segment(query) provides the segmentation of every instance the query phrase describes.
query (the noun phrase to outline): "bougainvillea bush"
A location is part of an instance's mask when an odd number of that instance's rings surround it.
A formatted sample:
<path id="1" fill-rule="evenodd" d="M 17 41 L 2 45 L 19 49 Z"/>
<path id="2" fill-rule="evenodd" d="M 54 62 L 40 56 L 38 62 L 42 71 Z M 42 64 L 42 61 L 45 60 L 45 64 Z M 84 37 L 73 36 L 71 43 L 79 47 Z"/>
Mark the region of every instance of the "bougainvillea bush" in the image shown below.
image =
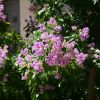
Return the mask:
<path id="1" fill-rule="evenodd" d="M 98 65 L 99 67 L 100 63 L 98 63 L 100 59 L 100 52 L 98 49 L 97 51 L 99 52 L 95 53 L 96 50 L 94 49 L 94 43 L 92 43 L 88 44 L 87 40 L 89 37 L 89 28 L 87 27 L 82 28 L 84 29 L 79 29 L 75 26 L 71 26 L 71 30 L 69 35 L 65 37 L 61 35 L 61 31 L 63 30 L 63 27 L 59 25 L 55 18 L 51 17 L 48 21 L 43 23 L 39 23 L 37 28 L 38 29 L 33 32 L 34 34 L 33 38 L 32 43 L 22 50 L 18 56 L 16 63 L 21 74 L 21 79 L 27 83 L 31 92 L 32 98 L 32 100 L 66 100 L 70 99 L 72 100 L 77 99 L 81 100 L 86 99 L 87 91 L 86 87 L 84 85 L 88 86 L 87 85 L 86 80 L 84 83 L 84 78 L 87 80 L 85 72 L 90 66 L 91 68 L 91 64 L 97 67 Z"/>

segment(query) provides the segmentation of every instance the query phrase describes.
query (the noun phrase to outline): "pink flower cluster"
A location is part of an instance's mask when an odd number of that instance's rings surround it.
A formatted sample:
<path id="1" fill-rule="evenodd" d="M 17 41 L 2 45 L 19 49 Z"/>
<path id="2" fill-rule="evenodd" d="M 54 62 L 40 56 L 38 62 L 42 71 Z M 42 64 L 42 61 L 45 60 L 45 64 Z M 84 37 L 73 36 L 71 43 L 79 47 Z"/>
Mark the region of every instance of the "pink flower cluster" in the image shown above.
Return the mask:
<path id="1" fill-rule="evenodd" d="M 59 32 L 58 33 L 62 31 L 62 27 L 59 25 L 58 24 L 56 20 L 54 20 L 56 19 L 51 17 L 49 20 L 50 21 L 47 21 L 48 26 L 52 27 L 55 31 L 55 32 Z M 39 24 L 38 27 L 40 32 L 46 32 L 46 26 L 43 24 Z"/>
<path id="2" fill-rule="evenodd" d="M 0 21 L 4 21 L 6 17 L 3 12 L 4 10 L 3 0 L 0 0 Z"/>
<path id="3" fill-rule="evenodd" d="M 88 37 L 89 39 L 89 29 L 90 28 L 86 27 L 85 28 L 84 27 L 80 33 L 80 37 L 81 41 L 83 41 L 87 39 Z"/>
<path id="4" fill-rule="evenodd" d="M 8 46 L 6 46 L 2 49 L 0 46 L 0 69 L 3 65 L 5 60 L 6 60 L 7 56 L 8 49 L 7 51 Z"/>
<path id="5" fill-rule="evenodd" d="M 26 70 L 31 70 L 31 69 L 37 72 L 37 73 L 41 73 L 45 71 L 45 67 L 44 62 L 49 67 L 51 66 L 56 68 L 60 67 L 67 67 L 74 62 L 75 63 L 80 67 L 81 65 L 83 68 L 83 64 L 86 59 L 87 59 L 88 55 L 79 50 L 79 48 L 77 48 L 78 42 L 73 39 L 72 38 L 67 40 L 68 39 L 63 39 L 65 38 L 61 36 L 63 35 L 58 34 L 54 34 L 60 32 L 61 32 L 62 28 L 61 26 L 57 24 L 57 22 L 54 18 L 50 18 L 50 19 L 45 26 L 45 24 L 39 24 L 38 29 L 41 33 L 41 34 L 38 40 L 34 42 L 31 48 L 31 50 L 27 48 L 23 49 L 17 60 L 17 64 L 23 69 L 24 68 L 26 68 Z M 80 38 L 82 41 L 87 39 L 89 37 L 88 32 L 89 34 L 89 30 L 87 27 L 82 29 L 82 33 L 77 35 L 81 36 L 80 37 Z M 22 76 L 22 80 L 26 80 L 27 79 L 29 72 L 26 74 Z M 61 75 L 60 74 L 56 74 L 55 77 L 56 79 L 60 79 L 61 77 Z M 49 25 L 53 32 L 53 33 L 49 31 Z M 52 29 L 51 27 L 52 25 Z M 58 73 L 57 71 L 56 73 Z"/>
<path id="6" fill-rule="evenodd" d="M 35 70 L 35 71 L 39 73 L 39 72 L 43 72 L 44 70 L 42 66 L 42 63 L 40 61 L 36 60 L 35 56 L 29 53 L 29 50 L 26 48 L 22 50 L 20 55 L 18 56 L 16 64 L 19 65 L 22 69 L 25 68 L 27 69 L 24 75 L 23 74 L 21 79 L 24 80 L 26 80 L 28 78 L 29 70 L 30 68 Z"/>

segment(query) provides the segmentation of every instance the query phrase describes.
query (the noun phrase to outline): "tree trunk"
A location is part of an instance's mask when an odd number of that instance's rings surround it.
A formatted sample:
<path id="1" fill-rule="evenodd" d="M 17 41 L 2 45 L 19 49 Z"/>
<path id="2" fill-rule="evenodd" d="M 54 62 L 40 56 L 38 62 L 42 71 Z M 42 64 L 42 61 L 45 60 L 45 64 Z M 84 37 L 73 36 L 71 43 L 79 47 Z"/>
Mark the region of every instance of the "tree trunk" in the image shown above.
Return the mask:
<path id="1" fill-rule="evenodd" d="M 96 72 L 95 68 L 91 68 L 89 72 L 89 77 L 88 90 L 88 99 L 86 100 L 94 100 L 94 84 L 96 73 Z"/>

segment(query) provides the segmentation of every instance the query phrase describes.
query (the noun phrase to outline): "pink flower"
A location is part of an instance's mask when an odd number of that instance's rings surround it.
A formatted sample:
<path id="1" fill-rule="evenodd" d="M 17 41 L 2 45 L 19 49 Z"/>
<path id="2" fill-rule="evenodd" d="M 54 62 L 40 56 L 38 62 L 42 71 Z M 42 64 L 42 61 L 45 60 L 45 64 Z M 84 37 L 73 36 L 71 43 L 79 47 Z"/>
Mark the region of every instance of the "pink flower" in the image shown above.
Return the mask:
<path id="1" fill-rule="evenodd" d="M 0 21 L 4 21 L 6 17 L 3 12 L 4 12 L 4 9 L 3 0 L 0 0 Z"/>
<path id="2" fill-rule="evenodd" d="M 57 21 L 55 20 L 56 19 L 51 17 L 47 23 L 50 25 L 54 25 L 53 26 L 57 25 Z"/>
<path id="3" fill-rule="evenodd" d="M 22 61 L 19 63 L 20 66 L 25 67 L 26 66 L 26 62 Z"/>
<path id="4" fill-rule="evenodd" d="M 96 59 L 100 59 L 100 55 L 96 55 L 95 57 Z"/>
<path id="5" fill-rule="evenodd" d="M 21 80 L 27 80 L 29 73 L 28 69 L 22 77 Z"/>
<path id="6" fill-rule="evenodd" d="M 42 56 L 44 53 L 45 45 L 41 42 L 34 42 L 36 43 L 32 46 L 32 50 L 36 56 Z"/>
<path id="7" fill-rule="evenodd" d="M 88 37 L 89 39 L 89 29 L 90 28 L 86 27 L 82 29 L 82 32 L 80 32 L 80 37 L 81 41 L 83 41 L 87 39 Z"/>
<path id="8" fill-rule="evenodd" d="M 76 61 L 77 61 L 79 65 L 82 65 L 85 60 L 86 59 L 88 55 L 86 54 L 81 53 L 77 55 Z"/>
<path id="9" fill-rule="evenodd" d="M 64 46 L 69 49 L 73 49 L 77 43 L 74 41 L 70 41 L 72 42 L 66 42 L 68 43 Z"/>
<path id="10" fill-rule="evenodd" d="M 59 65 L 60 59 L 62 56 L 61 52 L 54 52 L 56 51 L 49 53 L 46 61 L 49 66 L 52 66 Z"/>
<path id="11" fill-rule="evenodd" d="M 55 41 L 55 43 L 63 41 L 62 40 L 62 35 L 51 35 L 51 37 L 49 36 L 51 41 L 54 43 Z"/>
<path id="12" fill-rule="evenodd" d="M 42 68 L 42 63 L 38 61 L 34 61 L 31 65 L 32 69 L 33 68 L 38 72 L 43 72 L 44 70 L 43 66 Z"/>
<path id="13" fill-rule="evenodd" d="M 90 48 L 94 48 L 95 44 L 96 43 L 91 43 L 87 46 Z"/>
<path id="14" fill-rule="evenodd" d="M 28 53 L 28 49 L 26 47 L 25 49 L 21 51 L 22 55 L 26 56 Z"/>
<path id="15" fill-rule="evenodd" d="M 49 37 L 49 36 L 48 32 L 44 32 L 41 36 L 40 38 L 46 41 L 48 41 Z"/>
<path id="16" fill-rule="evenodd" d="M 30 56 L 29 54 L 25 56 L 25 58 L 27 62 L 31 62 L 32 60 L 31 54 Z"/>
<path id="17" fill-rule="evenodd" d="M 7 57 L 7 53 L 4 51 L 2 51 L 2 53 L 1 57 L 4 59 L 8 58 Z"/>
<path id="18" fill-rule="evenodd" d="M 70 60 L 69 56 L 70 55 L 66 54 L 62 57 L 61 57 L 60 61 L 60 65 L 63 67 L 64 67 L 69 64 Z"/>
<path id="19" fill-rule="evenodd" d="M 69 57 L 73 59 L 74 57 L 76 60 L 76 58 L 79 53 L 78 49 L 76 48 L 75 48 L 71 50 L 69 54 L 71 56 Z"/>
<path id="20" fill-rule="evenodd" d="M 46 30 L 46 28 L 44 24 L 40 24 L 38 25 L 39 29 L 40 32 L 45 32 Z"/>
<path id="21" fill-rule="evenodd" d="M 57 32 L 61 32 L 62 28 L 60 25 L 57 26 L 53 29 Z"/>
<path id="22" fill-rule="evenodd" d="M 60 51 L 62 48 L 62 42 L 60 41 L 55 41 L 57 42 L 53 43 L 52 48 L 53 51 L 57 50 L 55 51 Z"/>
<path id="23" fill-rule="evenodd" d="M 18 56 L 17 60 L 17 64 L 19 64 L 22 60 L 21 56 Z"/>
<path id="24" fill-rule="evenodd" d="M 24 75 L 25 76 L 22 76 L 21 80 L 27 80 L 28 77 Z"/>
<path id="25" fill-rule="evenodd" d="M 87 33 L 88 35 L 89 31 L 89 28 L 88 27 L 84 27 L 82 30 L 83 33 Z"/>

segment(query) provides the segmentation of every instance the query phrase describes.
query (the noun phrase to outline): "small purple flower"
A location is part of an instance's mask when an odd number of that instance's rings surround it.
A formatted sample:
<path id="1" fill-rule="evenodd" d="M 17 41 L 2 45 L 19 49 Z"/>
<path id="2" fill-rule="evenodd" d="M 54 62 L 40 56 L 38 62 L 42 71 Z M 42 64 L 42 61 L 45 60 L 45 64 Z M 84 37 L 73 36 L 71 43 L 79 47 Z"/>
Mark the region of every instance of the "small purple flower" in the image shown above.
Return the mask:
<path id="1" fill-rule="evenodd" d="M 96 59 L 100 59 L 100 55 L 96 55 L 95 57 Z"/>
<path id="2" fill-rule="evenodd" d="M 7 55 L 5 51 L 2 51 L 1 59 L 2 58 L 5 60 L 7 57 Z"/>
<path id="3" fill-rule="evenodd" d="M 25 58 L 27 62 L 31 62 L 32 60 L 31 54 L 30 56 L 29 54 L 25 56 Z"/>
<path id="4" fill-rule="evenodd" d="M 4 5 L 2 4 L 0 4 L 0 11 L 1 13 L 4 9 Z"/>
<path id="5" fill-rule="evenodd" d="M 57 26 L 53 29 L 57 32 L 61 32 L 62 31 L 62 27 L 59 25 Z"/>
<path id="6" fill-rule="evenodd" d="M 29 70 L 28 69 L 22 77 L 21 80 L 27 80 L 29 74 Z"/>
<path id="7" fill-rule="evenodd" d="M 57 80 L 61 79 L 61 74 L 57 73 L 55 76 L 55 77 Z"/>
<path id="8" fill-rule="evenodd" d="M 53 43 L 56 42 L 61 42 L 62 40 L 62 35 L 50 35 L 50 37 L 49 35 L 50 39 Z"/>
<path id="9" fill-rule="evenodd" d="M 49 39 L 49 35 L 48 32 L 44 32 L 41 36 L 40 38 L 44 40 L 48 40 Z"/>
<path id="10" fill-rule="evenodd" d="M 65 46 L 65 48 L 72 49 L 74 48 L 77 43 L 74 41 L 70 41 L 72 42 L 67 42 Z"/>
<path id="11" fill-rule="evenodd" d="M 55 20 L 56 19 L 51 17 L 47 23 L 50 25 L 54 25 L 53 26 L 57 25 L 57 21 Z"/>
<path id="12" fill-rule="evenodd" d="M 28 56 L 28 49 L 26 47 L 25 49 L 21 51 L 22 55 L 26 56 L 27 54 Z"/>
<path id="13" fill-rule="evenodd" d="M 40 32 L 45 32 L 46 30 L 46 28 L 44 24 L 39 24 L 38 27 Z"/>
<path id="14" fill-rule="evenodd" d="M 70 57 L 73 59 L 74 57 L 76 60 L 77 55 L 79 55 L 79 52 L 77 48 L 73 48 L 75 49 L 72 49 L 70 53 Z"/>
<path id="15" fill-rule="evenodd" d="M 86 27 L 82 29 L 82 33 L 87 33 L 88 35 L 89 31 L 89 29 L 90 28 Z"/>
<path id="16" fill-rule="evenodd" d="M 18 56 L 17 60 L 17 64 L 19 64 L 22 60 L 21 56 Z"/>
<path id="17" fill-rule="evenodd" d="M 49 66 L 52 66 L 59 65 L 60 58 L 61 58 L 62 56 L 61 52 L 54 52 L 56 51 L 49 53 L 46 61 Z"/>
<path id="18" fill-rule="evenodd" d="M 32 50 L 36 56 L 42 56 L 44 53 L 45 45 L 41 42 L 34 42 L 36 43 L 32 46 Z"/>
<path id="19" fill-rule="evenodd" d="M 20 64 L 19 65 L 23 67 L 27 66 L 26 65 L 26 62 L 22 61 L 18 63 Z"/>
<path id="20" fill-rule="evenodd" d="M 43 66 L 42 68 L 42 63 L 38 61 L 34 61 L 31 65 L 32 69 L 33 68 L 38 72 L 43 72 L 44 70 Z"/>
<path id="21" fill-rule="evenodd" d="M 89 29 L 90 28 L 86 27 L 82 29 L 82 32 L 80 32 L 80 37 L 81 41 L 83 41 L 87 39 L 88 37 L 89 39 Z"/>
<path id="22" fill-rule="evenodd" d="M 70 60 L 69 56 L 70 55 L 66 54 L 62 57 L 61 56 L 60 62 L 60 66 L 64 67 L 69 64 Z"/>
<path id="23" fill-rule="evenodd" d="M 79 65 L 82 65 L 85 60 L 86 59 L 88 55 L 86 54 L 80 53 L 79 55 L 78 53 L 76 60 Z"/>
<path id="24" fill-rule="evenodd" d="M 6 16 L 5 16 L 3 12 L 4 10 L 3 0 L 1 0 L 0 3 L 0 21 L 5 21 Z"/>
<path id="25" fill-rule="evenodd" d="M 91 43 L 87 46 L 90 48 L 94 48 L 95 47 L 95 43 Z"/>
<path id="26" fill-rule="evenodd" d="M 62 42 L 60 41 L 55 41 L 57 42 L 53 43 L 52 48 L 53 51 L 57 50 L 55 51 L 60 51 L 62 48 Z"/>
<path id="27" fill-rule="evenodd" d="M 27 80 L 28 77 L 25 75 L 23 76 L 22 76 L 21 80 Z"/>

